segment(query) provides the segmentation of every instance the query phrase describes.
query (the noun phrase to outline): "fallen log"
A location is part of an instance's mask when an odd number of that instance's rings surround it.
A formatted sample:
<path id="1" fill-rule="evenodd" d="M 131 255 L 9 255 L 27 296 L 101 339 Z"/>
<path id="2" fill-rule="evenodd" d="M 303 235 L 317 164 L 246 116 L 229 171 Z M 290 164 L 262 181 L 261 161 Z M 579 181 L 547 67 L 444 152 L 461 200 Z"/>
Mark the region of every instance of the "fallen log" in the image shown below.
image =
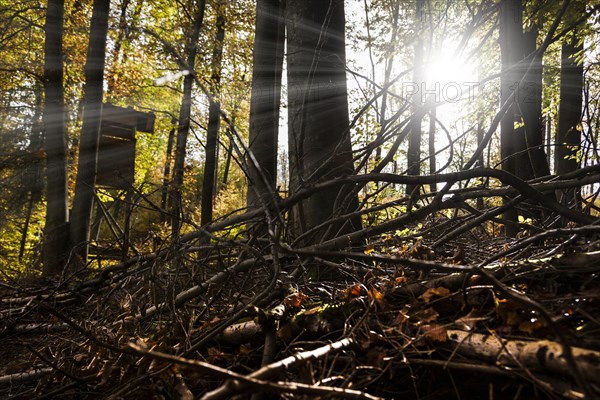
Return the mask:
<path id="1" fill-rule="evenodd" d="M 497 365 L 514 367 L 519 365 L 534 370 L 573 377 L 573 372 L 563 354 L 562 344 L 547 340 L 538 340 L 532 341 L 503 339 L 495 335 L 474 333 L 457 330 L 447 330 L 449 342 L 454 344 L 458 353 L 468 356 L 493 362 Z M 584 378 L 592 382 L 600 382 L 600 352 L 576 347 L 571 347 L 573 358 Z"/>

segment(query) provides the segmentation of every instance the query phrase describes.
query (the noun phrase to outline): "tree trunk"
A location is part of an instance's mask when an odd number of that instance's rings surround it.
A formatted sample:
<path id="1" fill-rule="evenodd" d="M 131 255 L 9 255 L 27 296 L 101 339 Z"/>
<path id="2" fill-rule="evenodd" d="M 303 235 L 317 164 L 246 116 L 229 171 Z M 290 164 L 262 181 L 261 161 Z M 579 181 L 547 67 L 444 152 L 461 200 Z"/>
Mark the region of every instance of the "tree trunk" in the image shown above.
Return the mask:
<path id="1" fill-rule="evenodd" d="M 184 78 L 182 102 L 180 107 L 179 120 L 177 132 L 177 139 L 173 172 L 173 189 L 171 193 L 172 221 L 171 220 L 172 233 L 174 238 L 178 237 L 181 225 L 182 213 L 182 191 L 186 153 L 187 139 L 189 134 L 191 114 L 192 89 L 195 73 L 195 63 L 197 52 L 197 45 L 204 16 L 205 4 L 205 0 L 200 0 L 195 18 L 190 40 L 187 44 L 187 68 L 189 73 Z"/>
<path id="2" fill-rule="evenodd" d="M 522 38 L 522 7 L 521 0 L 503 0 L 500 6 L 500 36 L 501 58 L 501 105 L 505 104 L 516 89 L 520 79 L 520 70 L 516 68 L 517 63 L 522 60 L 522 52 L 521 48 Z M 516 136 L 515 127 L 515 115 L 518 111 L 515 101 L 519 97 L 517 92 L 510 107 L 502 119 L 500 125 L 502 169 L 513 174 L 517 175 L 517 162 L 515 156 L 519 140 Z M 505 226 L 505 235 L 510 236 L 516 236 L 518 229 L 515 224 L 519 218 L 515 209 L 510 209 L 502 217 L 509 222 Z M 506 203 L 511 199 L 505 199 Z"/>
<path id="3" fill-rule="evenodd" d="M 73 259 L 75 268 L 84 266 L 87 262 L 90 221 L 92 213 L 97 166 L 98 145 L 99 141 L 102 109 L 103 87 L 103 81 L 110 0 L 94 0 L 92 15 L 90 27 L 90 36 L 85 69 L 84 108 L 83 123 L 81 131 L 79 153 L 78 168 L 70 229 L 70 244 L 74 255 Z"/>
<path id="4" fill-rule="evenodd" d="M 224 37 L 225 33 L 225 2 L 221 0 L 216 3 L 217 11 L 217 28 L 216 39 L 213 50 L 212 59 L 211 94 L 214 97 L 209 106 L 209 117 L 206 142 L 205 147 L 205 159 L 202 192 L 201 217 L 201 225 L 211 224 L 213 216 L 214 190 L 216 180 L 218 135 L 220 126 L 220 101 L 217 99 L 219 92 Z"/>
<path id="5" fill-rule="evenodd" d="M 580 165 L 581 123 L 583 93 L 583 64 L 575 59 L 583 50 L 583 42 L 579 42 L 576 34 L 573 38 L 565 40 L 562 45 L 560 81 L 560 100 L 558 113 L 559 117 L 556 141 L 555 162 L 556 174 L 563 174 L 577 170 Z M 578 205 L 579 190 L 571 189 L 558 194 L 560 201 L 564 204 Z"/>
<path id="6" fill-rule="evenodd" d="M 386 87 L 389 83 L 396 53 L 397 36 L 398 34 L 400 1 L 398 0 L 394 2 L 394 6 L 392 18 L 392 34 L 390 43 L 391 47 L 390 51 L 386 55 L 383 87 Z M 379 118 L 380 130 L 377 136 L 377 140 L 381 139 L 386 132 L 387 128 L 387 116 L 388 90 L 386 89 L 382 94 L 380 113 Z M 376 147 L 375 164 L 379 164 L 381 157 L 381 144 Z"/>
<path id="7" fill-rule="evenodd" d="M 167 147 L 165 165 L 163 172 L 163 182 L 161 194 L 161 210 L 167 210 L 168 205 L 167 203 L 169 192 L 171 177 L 171 171 L 172 157 L 173 147 L 175 139 L 175 125 L 177 122 L 176 118 L 172 118 L 171 123 L 173 126 L 169 133 Z M 161 212 L 160 218 L 161 222 L 165 222 L 167 219 L 167 214 Z"/>
<path id="8" fill-rule="evenodd" d="M 330 179 L 352 173 L 354 169 L 349 129 L 349 119 L 345 67 L 344 0 L 291 0 L 286 3 L 286 23 L 288 43 L 288 87 L 290 187 L 290 194 L 296 193 L 302 188 L 319 180 Z M 290 220 L 290 233 L 296 237 L 337 215 L 346 213 L 358 207 L 358 201 L 355 194 L 348 202 L 346 196 L 352 191 L 353 185 L 341 185 L 316 193 L 292 209 Z M 313 232 L 304 238 L 304 243 L 317 243 L 321 240 L 360 228 L 360 218 L 354 218 Z M 335 204 L 349 204 L 339 209 Z"/>
<path id="9" fill-rule="evenodd" d="M 422 117 L 423 119 L 422 106 L 423 101 L 422 84 L 424 81 L 424 73 L 425 67 L 423 61 L 424 46 L 422 37 L 423 15 L 424 0 L 416 0 L 415 31 L 416 36 L 413 69 L 413 82 L 417 87 L 416 94 L 412 97 L 413 107 L 413 114 L 410 122 L 411 126 L 410 130 L 407 157 L 407 175 L 420 175 L 421 142 L 422 134 Z M 406 194 L 410 195 L 418 185 L 410 184 L 406 186 Z"/>
<path id="10" fill-rule="evenodd" d="M 261 206 L 260 196 L 266 204 L 275 195 L 277 175 L 277 151 L 281 88 L 284 40 L 283 6 L 280 0 L 257 0 L 255 37 L 253 59 L 253 73 L 250 115 L 249 142 L 249 150 L 258 166 L 257 170 L 252 159 L 248 156 L 249 174 L 249 183 L 247 199 L 248 207 Z"/>
<path id="11" fill-rule="evenodd" d="M 525 77 L 523 95 L 520 103 L 523 115 L 527 152 L 534 177 L 548 176 L 550 172 L 544 147 L 544 128 L 542 118 L 542 54 L 539 54 L 534 58 L 532 68 L 529 74 Z M 528 32 L 524 33 L 523 37 L 524 57 L 536 51 L 536 42 L 538 35 L 538 30 L 537 26 L 533 26 Z"/>
<path id="12" fill-rule="evenodd" d="M 436 109 L 434 105 L 430 111 L 429 122 L 428 144 L 429 158 L 429 171 L 430 175 L 434 175 L 437 169 L 436 162 L 436 149 L 435 145 L 436 129 Z M 430 183 L 430 190 L 432 193 L 437 192 L 437 183 Z"/>
<path id="13" fill-rule="evenodd" d="M 44 233 L 43 268 L 44 275 L 49 276 L 58 274 L 63 270 L 66 259 L 66 245 L 68 237 L 68 209 L 67 172 L 65 110 L 63 82 L 63 36 L 64 0 L 49 0 L 47 10 L 45 29 L 45 53 L 44 78 L 45 106 L 43 120 L 45 127 L 45 149 L 47 157 L 46 168 L 46 197 L 47 203 Z"/>

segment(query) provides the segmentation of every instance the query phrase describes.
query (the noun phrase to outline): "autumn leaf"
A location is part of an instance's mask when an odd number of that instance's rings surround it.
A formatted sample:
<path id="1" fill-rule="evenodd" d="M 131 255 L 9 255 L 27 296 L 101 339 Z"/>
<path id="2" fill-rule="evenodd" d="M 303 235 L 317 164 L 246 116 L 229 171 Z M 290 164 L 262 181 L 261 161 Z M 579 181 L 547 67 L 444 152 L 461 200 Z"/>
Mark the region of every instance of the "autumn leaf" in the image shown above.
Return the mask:
<path id="1" fill-rule="evenodd" d="M 538 318 L 532 318 L 523 321 L 519 324 L 518 329 L 521 331 L 525 333 L 532 334 L 537 330 L 541 329 L 546 327 L 546 323 L 542 319 Z"/>
<path id="2" fill-rule="evenodd" d="M 417 319 L 423 323 L 429 323 L 435 321 L 439 316 L 438 312 L 436 311 L 432 308 L 428 308 L 418 312 L 414 315 Z"/>
<path id="3" fill-rule="evenodd" d="M 446 342 L 448 338 L 447 331 L 445 327 L 439 324 L 428 324 L 421 326 L 425 337 L 435 342 L 441 343 Z"/>
<path id="4" fill-rule="evenodd" d="M 344 290 L 344 292 L 343 297 L 347 300 L 365 295 L 367 291 L 364 285 L 358 283 Z"/>
<path id="5" fill-rule="evenodd" d="M 369 298 L 375 301 L 379 307 L 384 308 L 386 307 L 386 303 L 383 294 L 376 289 L 375 288 L 371 288 L 368 293 L 369 293 Z"/>
<path id="6" fill-rule="evenodd" d="M 375 248 L 373 244 L 368 244 L 364 251 L 365 252 L 363 253 L 368 255 L 374 252 L 375 250 Z"/>
<path id="7" fill-rule="evenodd" d="M 396 277 L 395 279 L 395 283 L 399 285 L 402 284 L 406 283 L 408 282 L 408 278 L 404 276 L 400 276 L 402 277 Z"/>
<path id="8" fill-rule="evenodd" d="M 434 297 L 443 297 L 447 296 L 451 293 L 450 292 L 447 288 L 442 287 L 439 287 L 435 288 L 431 288 L 425 291 L 419 298 L 421 298 L 425 303 L 429 303 Z"/>
<path id="9" fill-rule="evenodd" d="M 466 331 L 469 331 L 473 329 L 478 321 L 483 321 L 489 318 L 487 317 L 482 317 L 477 315 L 480 313 L 473 309 L 466 315 L 456 320 L 455 323 L 457 325 L 462 329 Z"/>
<path id="10" fill-rule="evenodd" d="M 302 306 L 303 302 L 309 298 L 309 297 L 301 292 L 297 292 L 289 295 L 284 299 L 284 304 L 293 307 L 298 308 Z"/>

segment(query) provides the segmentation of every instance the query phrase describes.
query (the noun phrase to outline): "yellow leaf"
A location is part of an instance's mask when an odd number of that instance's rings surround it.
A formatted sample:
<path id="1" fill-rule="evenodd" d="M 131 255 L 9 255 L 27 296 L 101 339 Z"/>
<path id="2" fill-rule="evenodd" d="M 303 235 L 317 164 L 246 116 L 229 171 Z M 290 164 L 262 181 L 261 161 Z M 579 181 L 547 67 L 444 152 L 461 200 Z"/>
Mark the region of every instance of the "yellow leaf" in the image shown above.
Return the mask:
<path id="1" fill-rule="evenodd" d="M 369 289 L 369 297 L 374 300 L 377 304 L 377 305 L 381 307 L 385 307 L 385 302 L 384 297 L 381 292 L 374 288 Z"/>

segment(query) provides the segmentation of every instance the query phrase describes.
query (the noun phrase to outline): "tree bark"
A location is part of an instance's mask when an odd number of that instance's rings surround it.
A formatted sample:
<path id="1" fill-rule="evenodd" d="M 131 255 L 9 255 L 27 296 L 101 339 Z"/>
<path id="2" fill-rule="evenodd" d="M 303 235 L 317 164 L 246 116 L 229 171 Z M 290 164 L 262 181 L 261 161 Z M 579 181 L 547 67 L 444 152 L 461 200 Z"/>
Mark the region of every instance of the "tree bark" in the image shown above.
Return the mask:
<path id="1" fill-rule="evenodd" d="M 543 54 L 539 54 L 534 58 L 532 67 L 529 74 L 524 78 L 524 93 L 523 100 L 521 104 L 523 116 L 526 142 L 528 153 L 529 161 L 532 167 L 533 177 L 549 176 L 550 172 L 546 154 L 544 147 L 544 128 L 542 118 L 542 74 L 543 70 L 542 59 Z M 524 33 L 523 38 L 524 55 L 526 57 L 536 51 L 537 47 L 536 42 L 539 30 L 535 24 L 528 32 Z"/>
<path id="2" fill-rule="evenodd" d="M 436 109 L 434 105 L 430 111 L 429 122 L 428 144 L 429 158 L 429 171 L 430 175 L 434 175 L 437 169 L 436 162 L 436 149 L 435 145 L 436 129 Z M 432 193 L 437 192 L 437 184 L 432 182 L 429 186 Z"/>
<path id="3" fill-rule="evenodd" d="M 220 102 L 218 99 L 221 74 L 224 34 L 225 36 L 225 2 L 221 0 L 216 3 L 217 11 L 217 28 L 216 39 L 213 50 L 212 59 L 211 94 L 214 99 L 210 101 L 209 110 L 209 117 L 206 142 L 205 147 L 205 159 L 202 192 L 201 217 L 201 225 L 205 225 L 212 222 L 213 215 L 214 191 L 216 179 L 217 163 L 217 154 L 218 136 L 220 125 Z"/>
<path id="4" fill-rule="evenodd" d="M 583 50 L 583 42 L 578 42 L 577 34 L 574 37 L 563 42 L 562 47 L 560 81 L 560 95 L 558 128 L 556 140 L 555 161 L 556 174 L 562 174 L 577 170 L 580 164 L 580 158 L 581 130 L 580 125 L 582 113 L 583 87 L 583 64 L 574 58 Z M 578 204 L 579 190 L 572 189 L 557 193 L 562 204 Z"/>
<path id="5" fill-rule="evenodd" d="M 161 194 L 161 210 L 167 210 L 168 204 L 168 199 L 171 176 L 172 156 L 175 139 L 175 131 L 176 133 L 175 125 L 178 121 L 174 118 L 172 118 L 171 123 L 173 126 L 169 133 L 167 144 L 166 158 L 165 162 L 165 166 L 163 172 L 163 182 Z M 167 214 L 161 213 L 160 219 L 162 223 L 167 220 Z"/>
<path id="6" fill-rule="evenodd" d="M 79 153 L 78 168 L 70 229 L 70 246 L 73 252 L 74 267 L 84 266 L 87 262 L 90 221 L 94 196 L 97 167 L 97 160 L 102 110 L 103 88 L 103 81 L 110 0 L 94 0 L 92 15 L 90 27 L 90 36 L 85 69 L 84 108 L 83 123 L 81 131 Z"/>
<path id="7" fill-rule="evenodd" d="M 66 259 L 66 245 L 68 237 L 68 208 L 66 140 L 65 112 L 63 78 L 63 38 L 64 0 L 48 0 L 45 28 L 45 53 L 44 78 L 45 106 L 43 120 L 45 128 L 46 172 L 46 197 L 47 203 L 44 233 L 43 269 L 44 275 L 49 276 L 58 274 L 63 270 Z"/>
<path id="8" fill-rule="evenodd" d="M 350 137 L 345 68 L 344 0 L 291 0 L 286 3 L 286 24 L 288 43 L 288 99 L 290 182 L 290 193 L 294 194 L 302 188 L 319 180 L 351 174 L 354 170 Z M 359 207 L 357 197 L 353 194 L 349 202 L 346 198 L 354 186 L 341 184 L 318 192 L 292 209 L 289 223 L 291 236 L 298 236 L 337 215 L 346 213 Z M 303 240 L 307 243 L 317 243 L 328 237 L 336 236 L 360 228 L 360 218 L 353 218 L 343 223 L 315 231 Z M 340 208 L 335 204 L 349 204 Z"/>
<path id="9" fill-rule="evenodd" d="M 420 175 L 421 142 L 422 134 L 422 121 L 423 115 L 422 111 L 423 97 L 422 88 L 424 80 L 424 66 L 423 59 L 424 47 L 422 36 L 423 14 L 424 0 L 416 0 L 415 29 L 415 37 L 416 35 L 413 69 L 413 83 L 417 86 L 417 90 L 412 100 L 413 104 L 413 113 L 410 124 L 411 124 L 407 155 L 407 175 Z M 406 185 L 406 194 L 409 195 L 416 189 L 417 185 Z"/>
<path id="10" fill-rule="evenodd" d="M 517 161 L 515 156 L 519 143 L 515 129 L 516 115 L 519 111 L 515 103 L 519 96 L 518 87 L 521 72 L 517 67 L 517 63 L 522 60 L 522 8 L 521 0 L 503 0 L 500 6 L 500 36 L 501 58 L 501 105 L 506 103 L 514 91 L 516 96 L 501 121 L 500 128 L 502 169 L 517 176 Z M 510 236 L 515 236 L 519 230 L 514 223 L 519 219 L 515 209 L 511 209 L 502 216 L 509 222 L 505 226 L 505 235 Z M 505 199 L 505 203 L 511 200 Z"/>
<path id="11" fill-rule="evenodd" d="M 197 45 L 204 16 L 205 4 L 205 0 L 200 0 L 194 22 L 190 40 L 187 44 L 187 68 L 189 73 L 184 77 L 182 102 L 180 108 L 175 157 L 173 169 L 173 189 L 171 193 L 172 220 L 171 223 L 172 233 L 174 238 L 178 237 L 181 225 L 182 215 L 182 191 L 186 153 L 187 139 L 189 134 L 191 114 L 192 89 L 195 73 L 195 63 L 197 52 Z"/>
<path id="12" fill-rule="evenodd" d="M 281 89 L 285 26 L 283 19 L 283 5 L 280 0 L 257 0 L 255 37 L 253 59 L 253 73 L 250 115 L 249 142 L 249 151 L 259 166 L 256 170 L 253 160 L 248 157 L 249 174 L 249 183 L 247 199 L 248 207 L 261 206 L 262 202 L 268 203 L 275 194 L 277 177 L 277 152 Z"/>

